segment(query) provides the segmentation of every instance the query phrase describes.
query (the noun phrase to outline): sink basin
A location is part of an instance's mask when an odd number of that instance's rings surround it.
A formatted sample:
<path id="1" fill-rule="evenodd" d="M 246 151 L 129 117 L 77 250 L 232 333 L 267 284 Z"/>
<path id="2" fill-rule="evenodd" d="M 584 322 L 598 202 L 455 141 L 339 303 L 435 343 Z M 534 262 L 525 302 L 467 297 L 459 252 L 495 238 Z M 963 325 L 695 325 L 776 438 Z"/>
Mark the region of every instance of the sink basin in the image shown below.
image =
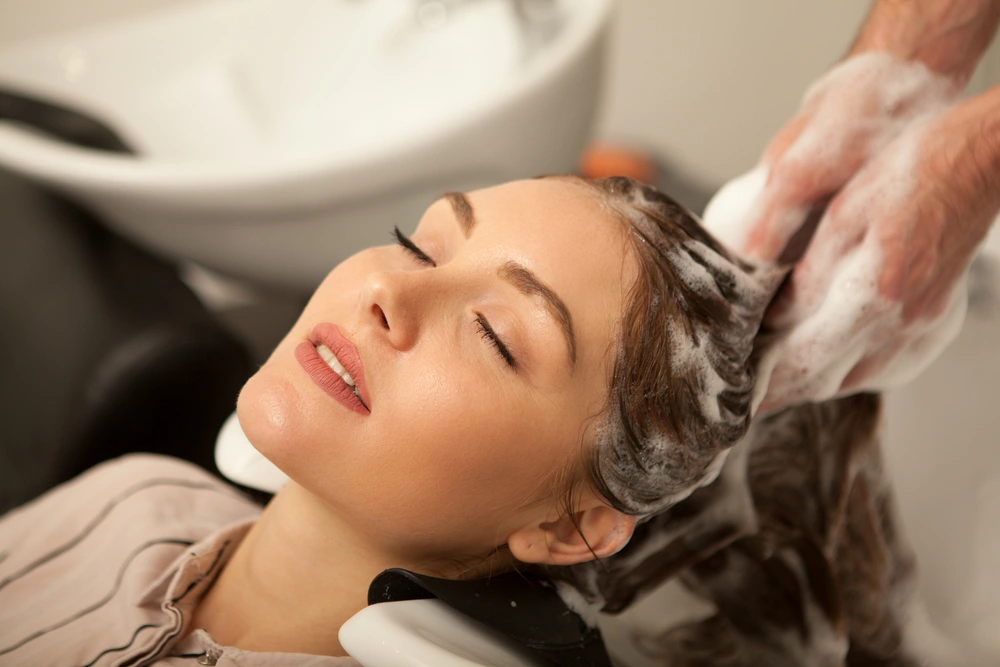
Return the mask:
<path id="1" fill-rule="evenodd" d="M 0 165 L 45 183 L 87 204 L 116 229 L 162 254 L 261 283 L 310 289 L 339 261 L 368 245 L 387 242 L 391 225 L 412 226 L 431 199 L 450 189 L 468 189 L 543 173 L 572 171 L 589 135 L 597 98 L 611 0 L 197 0 L 83 29 L 0 46 L 0 92 L 71 112 L 110 131 L 124 149 L 112 151 L 72 144 L 28 116 L 0 119 Z"/>

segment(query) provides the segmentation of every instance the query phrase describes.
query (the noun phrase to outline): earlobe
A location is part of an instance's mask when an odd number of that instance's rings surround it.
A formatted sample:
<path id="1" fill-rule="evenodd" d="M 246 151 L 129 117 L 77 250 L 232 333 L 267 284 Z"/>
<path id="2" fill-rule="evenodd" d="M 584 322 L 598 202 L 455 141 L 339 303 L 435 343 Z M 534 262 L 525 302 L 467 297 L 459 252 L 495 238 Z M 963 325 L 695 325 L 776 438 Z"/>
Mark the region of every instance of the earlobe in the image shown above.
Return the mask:
<path id="1" fill-rule="evenodd" d="M 523 528 L 508 536 L 508 545 L 513 556 L 523 562 L 556 565 L 570 565 L 612 555 L 622 549 L 628 542 L 633 534 L 636 522 L 635 518 L 602 504 L 572 514 L 564 513 L 555 520 Z"/>

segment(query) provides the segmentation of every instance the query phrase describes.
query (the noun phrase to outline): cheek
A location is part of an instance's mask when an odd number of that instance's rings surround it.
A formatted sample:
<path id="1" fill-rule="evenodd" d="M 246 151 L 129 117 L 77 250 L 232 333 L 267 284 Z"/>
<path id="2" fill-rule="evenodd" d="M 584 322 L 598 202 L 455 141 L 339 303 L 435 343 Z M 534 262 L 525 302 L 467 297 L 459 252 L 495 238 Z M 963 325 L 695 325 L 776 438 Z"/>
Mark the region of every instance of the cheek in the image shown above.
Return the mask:
<path id="1" fill-rule="evenodd" d="M 414 390 L 399 393 L 393 412 L 392 433 L 386 433 L 381 443 L 389 445 L 383 452 L 385 462 L 393 471 L 387 485 L 409 495 L 409 506 L 439 512 L 442 518 L 489 520 L 491 514 L 508 511 L 531 499 L 543 479 L 563 463 L 563 455 L 573 449 L 565 446 L 566 435 L 558 432 L 560 424 L 523 393 L 513 390 L 503 391 L 501 383 L 487 381 L 473 373 L 464 374 L 418 373 L 406 385 Z"/>

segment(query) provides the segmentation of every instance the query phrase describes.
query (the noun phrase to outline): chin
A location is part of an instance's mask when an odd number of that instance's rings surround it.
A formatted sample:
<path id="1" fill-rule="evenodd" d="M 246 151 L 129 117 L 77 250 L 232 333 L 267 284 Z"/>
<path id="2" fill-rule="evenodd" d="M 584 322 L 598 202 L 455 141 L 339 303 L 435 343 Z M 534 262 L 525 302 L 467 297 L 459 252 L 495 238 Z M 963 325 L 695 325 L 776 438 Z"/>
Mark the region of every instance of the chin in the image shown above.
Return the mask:
<path id="1" fill-rule="evenodd" d="M 303 409 L 306 404 L 297 387 L 268 363 L 249 379 L 240 392 L 237 403 L 237 416 L 245 435 L 254 448 L 284 472 L 292 476 L 288 469 L 295 458 L 302 458 L 301 445 L 309 441 L 305 431 L 308 424 L 308 411 Z"/>

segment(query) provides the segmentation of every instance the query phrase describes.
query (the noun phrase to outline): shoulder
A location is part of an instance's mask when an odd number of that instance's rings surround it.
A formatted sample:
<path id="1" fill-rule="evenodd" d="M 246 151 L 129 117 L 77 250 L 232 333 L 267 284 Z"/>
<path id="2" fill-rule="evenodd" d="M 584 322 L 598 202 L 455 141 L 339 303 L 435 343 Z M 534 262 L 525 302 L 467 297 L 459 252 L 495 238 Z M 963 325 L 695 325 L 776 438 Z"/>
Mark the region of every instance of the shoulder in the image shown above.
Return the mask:
<path id="1" fill-rule="evenodd" d="M 197 563 L 186 555 L 193 546 L 223 530 L 256 519 L 261 509 L 230 485 L 194 465 L 166 456 L 130 455 L 100 464 L 0 519 L 0 651 L 17 651 L 16 664 L 43 664 L 40 660 L 26 656 L 45 657 L 48 665 L 56 655 L 68 656 L 79 650 L 97 655 L 108 646 L 124 652 L 144 629 L 165 628 L 179 619 L 164 612 L 162 593 L 177 574 L 180 562 Z"/>
<path id="2" fill-rule="evenodd" d="M 235 488 L 199 467 L 185 461 L 165 456 L 148 454 L 130 454 L 98 465 L 75 478 L 50 490 L 38 498 L 0 518 L 0 543 L 18 542 L 18 537 L 27 531 L 37 534 L 41 526 L 46 526 L 52 531 L 72 530 L 82 522 L 87 523 L 104 517 L 130 524 L 159 522 L 168 517 L 192 520 L 208 525 L 221 525 L 254 515 L 260 508 Z"/>
<path id="3" fill-rule="evenodd" d="M 144 453 L 134 453 L 100 463 L 62 486 L 67 488 L 82 487 L 94 487 L 104 489 L 123 488 L 145 480 L 169 480 L 203 484 L 228 489 L 234 489 L 230 485 L 198 466 L 183 460 L 163 455 Z"/>
<path id="4" fill-rule="evenodd" d="M 235 488 L 200 467 L 183 460 L 161 455 L 142 453 L 135 453 L 106 461 L 86 471 L 75 478 L 53 488 L 38 498 L 15 510 L 12 514 L 71 501 L 92 503 L 105 499 L 109 500 L 131 490 L 152 486 L 176 487 L 181 489 L 209 488 L 241 496 Z"/>

